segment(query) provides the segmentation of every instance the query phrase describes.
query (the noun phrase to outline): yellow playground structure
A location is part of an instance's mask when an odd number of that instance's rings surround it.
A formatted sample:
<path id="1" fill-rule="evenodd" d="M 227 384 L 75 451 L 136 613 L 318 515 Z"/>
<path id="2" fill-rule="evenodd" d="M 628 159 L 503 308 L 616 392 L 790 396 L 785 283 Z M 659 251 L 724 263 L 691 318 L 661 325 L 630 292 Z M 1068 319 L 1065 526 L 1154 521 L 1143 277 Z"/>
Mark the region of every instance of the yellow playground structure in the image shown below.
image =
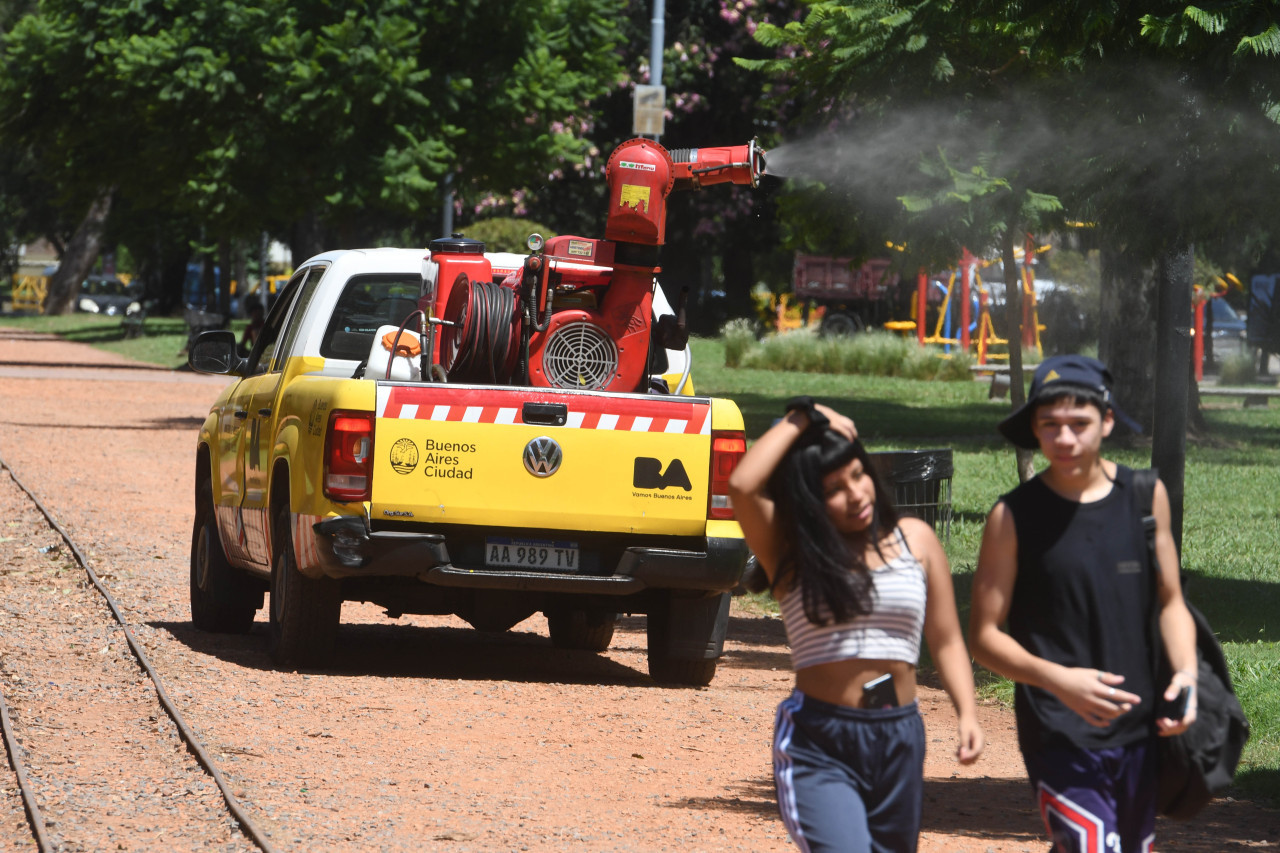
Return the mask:
<path id="1" fill-rule="evenodd" d="M 13 311 L 43 313 L 45 300 L 47 293 L 47 278 L 40 276 L 25 275 L 14 277 L 13 281 L 11 301 Z"/>

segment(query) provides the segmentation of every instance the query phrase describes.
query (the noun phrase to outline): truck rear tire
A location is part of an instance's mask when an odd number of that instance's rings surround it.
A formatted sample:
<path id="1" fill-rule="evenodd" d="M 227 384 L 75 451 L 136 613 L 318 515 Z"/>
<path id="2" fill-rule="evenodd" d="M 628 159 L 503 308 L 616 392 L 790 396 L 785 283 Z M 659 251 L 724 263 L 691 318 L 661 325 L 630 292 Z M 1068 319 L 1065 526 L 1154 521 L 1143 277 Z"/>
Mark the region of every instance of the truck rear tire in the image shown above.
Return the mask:
<path id="1" fill-rule="evenodd" d="M 676 684 L 690 686 L 708 686 L 715 677 L 718 660 L 703 660 L 699 661 L 679 660 L 668 657 L 656 658 L 651 654 L 648 659 L 648 667 L 651 677 L 659 683 Z"/>
<path id="2" fill-rule="evenodd" d="M 826 314 L 819 330 L 823 336 L 852 336 L 862 331 L 866 327 L 859 316 L 841 311 L 837 311 Z"/>
<path id="3" fill-rule="evenodd" d="M 601 652 L 607 650 L 612 640 L 617 622 L 617 614 L 598 611 L 577 609 L 546 613 L 552 644 L 558 648 Z"/>
<path id="4" fill-rule="evenodd" d="M 202 484 L 197 500 L 190 556 L 190 606 L 193 624 L 198 630 L 215 633 L 245 634 L 251 629 L 257 609 L 262 606 L 262 593 L 257 583 L 247 575 L 233 567 L 227 559 L 218 533 L 211 489 L 207 481 Z"/>
<path id="5" fill-rule="evenodd" d="M 272 540 L 273 554 L 270 596 L 270 654 L 277 664 L 322 667 L 330 663 L 333 655 L 337 630 L 340 622 L 342 599 L 340 582 L 331 578 L 311 579 L 300 573 L 296 565 L 288 514 L 285 510 L 275 521 Z"/>
<path id="6" fill-rule="evenodd" d="M 706 686 L 713 680 L 727 630 L 731 595 L 724 593 L 703 598 L 689 599 L 671 596 L 647 615 L 647 656 L 650 675 L 658 682 L 697 686 Z"/>

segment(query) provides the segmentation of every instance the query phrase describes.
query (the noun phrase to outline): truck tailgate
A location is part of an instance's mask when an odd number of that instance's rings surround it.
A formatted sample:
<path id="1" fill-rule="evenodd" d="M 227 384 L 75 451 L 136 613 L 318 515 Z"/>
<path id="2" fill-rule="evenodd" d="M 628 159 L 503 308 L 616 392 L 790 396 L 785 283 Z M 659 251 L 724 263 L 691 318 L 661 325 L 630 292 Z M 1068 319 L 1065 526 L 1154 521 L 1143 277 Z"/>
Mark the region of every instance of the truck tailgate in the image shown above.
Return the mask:
<path id="1" fill-rule="evenodd" d="M 634 395 L 517 388 L 378 383 L 371 516 L 375 524 L 422 521 L 552 530 L 642 533 L 682 536 L 706 534 L 711 445 L 711 400 L 707 398 Z"/>

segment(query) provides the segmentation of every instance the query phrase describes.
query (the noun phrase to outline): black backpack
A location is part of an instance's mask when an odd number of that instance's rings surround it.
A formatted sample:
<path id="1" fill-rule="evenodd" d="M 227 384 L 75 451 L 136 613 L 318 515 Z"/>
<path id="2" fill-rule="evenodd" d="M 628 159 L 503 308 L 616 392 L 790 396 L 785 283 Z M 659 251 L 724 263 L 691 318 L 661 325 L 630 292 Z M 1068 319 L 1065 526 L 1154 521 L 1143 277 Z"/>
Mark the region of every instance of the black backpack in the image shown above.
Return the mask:
<path id="1" fill-rule="evenodd" d="M 1249 723 L 1235 694 L 1220 643 L 1204 616 L 1188 600 L 1187 605 L 1195 623 L 1198 658 L 1197 719 L 1182 735 L 1157 738 L 1160 762 L 1157 808 L 1159 814 L 1177 820 L 1191 819 L 1218 793 L 1231 784 L 1250 731 Z M 1152 509 L 1157 475 L 1156 468 L 1134 471 L 1134 486 L 1142 508 L 1149 563 L 1152 571 L 1156 570 L 1155 538 L 1156 524 Z M 1157 607 L 1153 615 L 1152 646 L 1155 655 L 1156 689 L 1161 691 L 1173 675 L 1160 639 Z"/>

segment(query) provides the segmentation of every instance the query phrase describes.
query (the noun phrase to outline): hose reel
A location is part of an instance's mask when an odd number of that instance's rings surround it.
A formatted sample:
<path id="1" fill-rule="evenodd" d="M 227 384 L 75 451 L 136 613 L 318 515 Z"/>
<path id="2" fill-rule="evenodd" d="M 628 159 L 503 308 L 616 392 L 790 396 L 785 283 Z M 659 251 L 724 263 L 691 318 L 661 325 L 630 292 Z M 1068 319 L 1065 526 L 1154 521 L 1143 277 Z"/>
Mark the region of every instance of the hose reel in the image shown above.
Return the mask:
<path id="1" fill-rule="evenodd" d="M 521 323 L 516 307 L 516 294 L 511 288 L 488 281 L 475 281 L 461 273 L 453 283 L 444 315 L 448 323 L 441 334 L 440 361 L 451 382 L 462 382 L 508 384 L 517 366 Z"/>

